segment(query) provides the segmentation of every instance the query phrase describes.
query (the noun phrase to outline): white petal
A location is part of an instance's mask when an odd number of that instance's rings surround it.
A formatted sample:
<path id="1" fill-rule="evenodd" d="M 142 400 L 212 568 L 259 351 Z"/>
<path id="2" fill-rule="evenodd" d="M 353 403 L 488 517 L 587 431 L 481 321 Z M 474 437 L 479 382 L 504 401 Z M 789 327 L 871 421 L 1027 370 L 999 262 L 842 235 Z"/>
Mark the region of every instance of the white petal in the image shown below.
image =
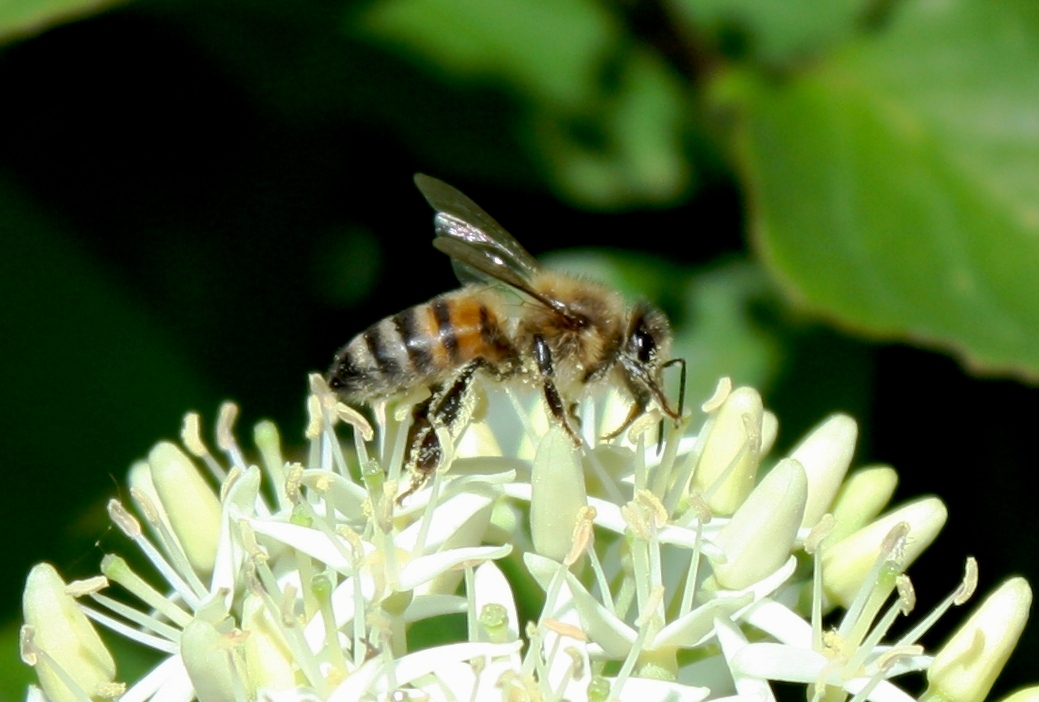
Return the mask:
<path id="1" fill-rule="evenodd" d="M 689 648 L 700 645 L 707 638 L 714 635 L 714 622 L 716 617 L 728 617 L 744 604 L 741 600 L 733 599 L 716 599 L 710 601 L 668 624 L 655 636 L 649 648 L 655 649 L 673 646 Z"/>
<path id="2" fill-rule="evenodd" d="M 352 621 L 355 616 L 356 595 L 355 590 L 357 582 L 356 576 L 351 576 L 346 578 L 335 587 L 331 597 L 331 603 L 334 621 L 340 624 Z M 318 650 L 324 645 L 325 637 L 325 617 L 316 616 L 311 618 L 304 628 L 304 638 L 313 650 Z M 361 596 L 365 604 L 371 602 L 375 595 L 375 584 L 370 575 L 364 574 L 360 576 Z"/>
<path id="3" fill-rule="evenodd" d="M 553 577 L 562 566 L 561 564 L 545 557 L 532 552 L 522 553 L 524 563 L 528 570 L 542 589 L 547 591 Z"/>
<path id="4" fill-rule="evenodd" d="M 346 540 L 340 540 L 340 547 L 334 545 L 327 534 L 316 529 L 286 522 L 255 518 L 246 520 L 256 534 L 269 537 L 317 560 L 342 573 L 353 573 L 353 561 L 348 557 L 350 546 Z M 364 542 L 365 555 L 376 549 L 371 544 Z"/>
<path id="5" fill-rule="evenodd" d="M 763 680 L 779 680 L 789 682 L 814 683 L 830 661 L 825 656 L 810 649 L 802 648 L 775 643 L 747 644 L 732 657 L 732 667 L 734 675 L 751 677 Z M 841 680 L 837 677 L 836 681 L 839 687 Z"/>
<path id="6" fill-rule="evenodd" d="M 915 698 L 888 681 L 884 680 L 879 683 L 869 694 L 867 699 L 871 702 L 917 702 Z M 868 678 L 858 678 L 847 682 L 844 689 L 853 694 L 858 692 L 871 682 Z"/>
<path id="7" fill-rule="evenodd" d="M 397 661 L 395 671 L 398 685 L 405 685 L 420 677 L 436 673 L 441 666 L 457 662 L 463 662 L 478 658 L 491 658 L 504 657 L 509 658 L 520 651 L 523 645 L 520 641 L 498 644 L 479 642 L 468 642 L 444 645 L 407 654 Z"/>
<path id="8" fill-rule="evenodd" d="M 417 595 L 412 599 L 404 613 L 405 621 L 412 622 L 447 614 L 455 614 L 467 612 L 468 602 L 464 596 L 432 594 L 429 595 Z"/>
<path id="9" fill-rule="evenodd" d="M 367 490 L 353 481 L 334 471 L 317 469 L 308 469 L 303 471 L 300 478 L 301 484 L 317 490 L 345 519 L 352 522 L 366 520 L 365 504 L 369 497 Z"/>
<path id="10" fill-rule="evenodd" d="M 370 692 L 374 686 L 385 679 L 384 661 L 380 656 L 365 661 L 360 668 L 353 671 L 328 697 L 327 702 L 355 702 L 359 700 L 373 698 L 374 696 L 365 697 L 366 693 Z"/>
<path id="11" fill-rule="evenodd" d="M 581 619 L 574 605 L 574 595 L 570 591 L 566 578 L 556 594 L 556 599 L 553 607 L 547 602 L 541 616 L 549 617 L 574 626 L 581 626 Z M 524 563 L 537 584 L 544 590 L 548 590 L 552 583 L 552 578 L 563 568 L 562 564 L 538 555 L 532 551 L 526 551 L 523 556 Z"/>
<path id="12" fill-rule="evenodd" d="M 191 702 L 194 698 L 194 691 L 181 657 L 178 655 L 167 658 L 140 679 L 119 698 L 119 702 L 143 702 L 147 700 L 154 702 Z"/>
<path id="13" fill-rule="evenodd" d="M 764 599 L 757 602 L 741 620 L 758 628 L 776 638 L 779 642 L 797 647 L 810 649 L 812 645 L 812 628 L 809 622 L 786 606 L 770 599 Z"/>
<path id="14" fill-rule="evenodd" d="M 756 677 L 744 674 L 737 669 L 733 661 L 748 645 L 745 635 L 732 621 L 725 619 L 717 619 L 716 628 L 720 645 L 731 672 L 736 689 L 740 696 L 747 696 L 767 702 L 775 702 L 775 698 L 771 688 L 766 681 Z"/>
<path id="15" fill-rule="evenodd" d="M 217 548 L 210 585 L 210 592 L 227 591 L 225 605 L 230 606 L 235 589 L 236 579 L 241 567 L 245 554 L 236 537 L 237 527 L 232 521 L 240 517 L 251 517 L 255 515 L 255 507 L 258 500 L 261 481 L 261 474 L 258 468 L 254 466 L 241 473 L 227 491 L 224 502 Z"/>
<path id="16" fill-rule="evenodd" d="M 494 500 L 493 495 L 473 492 L 463 492 L 452 495 L 434 508 L 424 543 L 423 553 L 429 553 L 440 549 L 451 539 L 458 539 L 460 533 L 468 534 L 467 545 L 475 545 L 481 542 L 480 538 L 489 520 L 489 510 Z M 418 519 L 394 537 L 394 543 L 402 550 L 415 553 L 417 547 L 417 541 L 423 529 L 423 519 Z M 474 533 L 470 522 L 484 526 Z"/>
<path id="17" fill-rule="evenodd" d="M 502 675 L 509 671 L 518 671 L 520 666 L 512 662 L 519 657 L 518 651 L 511 656 L 494 659 L 485 662 L 479 667 L 464 661 L 452 661 L 439 664 L 434 672 L 423 678 L 415 678 L 411 684 L 427 695 L 430 702 L 456 702 L 472 700 L 499 700 L 503 695 L 498 683 Z"/>
<path id="18" fill-rule="evenodd" d="M 589 639 L 601 647 L 607 656 L 617 658 L 625 657 L 637 637 L 637 632 L 603 605 L 589 593 L 573 574 L 566 572 L 567 582 L 580 618 L 581 627 L 587 634 Z"/>
<path id="19" fill-rule="evenodd" d="M 470 562 L 479 562 L 506 557 L 512 550 L 511 544 L 497 547 L 487 546 L 454 549 L 440 553 L 436 553 L 414 559 L 405 565 L 401 570 L 398 581 L 398 587 L 402 590 L 408 590 L 413 589 L 446 571 L 466 564 Z"/>
<path id="20" fill-rule="evenodd" d="M 672 682 L 647 678 L 629 677 L 620 690 L 618 699 L 630 699 L 642 702 L 650 702 L 656 700 L 663 702 L 700 702 L 708 697 L 712 693 L 709 688 L 686 685 L 678 682 Z M 616 684 L 616 679 L 609 679 L 611 684 Z"/>

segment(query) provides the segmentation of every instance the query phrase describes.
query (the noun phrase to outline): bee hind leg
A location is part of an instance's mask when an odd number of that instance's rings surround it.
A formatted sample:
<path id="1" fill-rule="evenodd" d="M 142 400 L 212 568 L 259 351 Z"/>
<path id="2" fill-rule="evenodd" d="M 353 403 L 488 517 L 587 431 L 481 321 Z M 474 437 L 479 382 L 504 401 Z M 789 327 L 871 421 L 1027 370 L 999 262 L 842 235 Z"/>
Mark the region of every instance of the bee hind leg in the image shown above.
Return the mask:
<path id="1" fill-rule="evenodd" d="M 442 464 L 445 453 L 436 427 L 444 427 L 450 436 L 455 437 L 472 412 L 471 387 L 476 371 L 486 363 L 478 358 L 464 365 L 448 384 L 435 388 L 431 397 L 416 405 L 412 412 L 413 421 L 409 434 L 409 451 L 407 465 L 413 475 L 409 488 L 395 499 L 400 506 L 404 499 L 419 490 Z"/>
<path id="2" fill-rule="evenodd" d="M 443 450 L 434 427 L 430 420 L 429 414 L 430 406 L 435 396 L 431 397 L 415 405 L 412 411 L 412 422 L 408 438 L 409 449 L 407 465 L 411 473 L 411 481 L 409 487 L 395 499 L 398 506 L 402 505 L 404 499 L 414 493 L 423 486 L 439 465 L 443 458 Z"/>

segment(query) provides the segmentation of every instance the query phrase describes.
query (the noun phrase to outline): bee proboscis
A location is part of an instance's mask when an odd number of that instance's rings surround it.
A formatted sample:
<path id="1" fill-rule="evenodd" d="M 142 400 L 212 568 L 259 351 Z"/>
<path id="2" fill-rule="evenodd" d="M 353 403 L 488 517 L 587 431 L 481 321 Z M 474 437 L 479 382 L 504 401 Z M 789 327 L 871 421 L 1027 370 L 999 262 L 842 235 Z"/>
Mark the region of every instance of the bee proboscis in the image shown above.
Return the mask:
<path id="1" fill-rule="evenodd" d="M 441 463 L 445 454 L 436 429 L 444 428 L 453 439 L 468 417 L 473 380 L 481 373 L 496 381 L 523 380 L 539 386 L 551 417 L 560 424 L 578 446 L 582 443 L 574 427 L 576 403 L 590 385 L 609 379 L 619 380 L 633 400 L 626 419 L 604 439 L 619 436 L 654 403 L 664 415 L 678 422 L 682 411 L 670 407 L 661 385 L 662 369 L 675 362 L 684 365 L 684 359 L 667 360 L 672 336 L 666 315 L 644 301 L 628 307 L 617 292 L 595 282 L 544 269 L 506 230 L 464 194 L 438 179 L 417 173 L 414 183 L 436 211 L 434 246 L 449 256 L 463 287 L 379 321 L 355 337 L 338 351 L 326 379 L 343 400 L 353 403 L 403 396 L 420 387 L 429 387 L 431 395 L 413 406 L 407 464 L 413 475 L 410 487 L 396 499 L 398 503 L 420 488 Z"/>

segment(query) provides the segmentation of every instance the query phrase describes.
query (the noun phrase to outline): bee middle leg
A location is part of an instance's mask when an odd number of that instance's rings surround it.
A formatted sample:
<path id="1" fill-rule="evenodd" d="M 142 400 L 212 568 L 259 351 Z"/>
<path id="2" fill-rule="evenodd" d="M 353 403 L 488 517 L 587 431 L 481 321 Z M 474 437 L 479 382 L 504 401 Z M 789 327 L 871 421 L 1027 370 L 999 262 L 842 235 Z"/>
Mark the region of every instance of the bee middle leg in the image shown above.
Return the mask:
<path id="1" fill-rule="evenodd" d="M 402 504 L 403 500 L 420 489 L 441 464 L 444 458 L 444 448 L 436 431 L 438 427 L 444 428 L 453 437 L 471 414 L 471 385 L 476 372 L 486 363 L 478 358 L 464 365 L 449 383 L 434 388 L 430 397 L 414 406 L 412 413 L 413 419 L 408 438 L 409 450 L 407 464 L 412 473 L 412 479 L 408 489 L 396 498 L 397 505 Z"/>
<path id="2" fill-rule="evenodd" d="M 547 343 L 541 335 L 535 335 L 533 340 L 534 344 L 534 356 L 541 378 L 543 393 L 550 412 L 561 424 L 574 442 L 575 446 L 581 447 L 582 441 L 570 422 L 569 416 L 573 411 L 573 405 L 568 409 L 564 403 L 554 383 L 554 369 L 551 351 Z"/>

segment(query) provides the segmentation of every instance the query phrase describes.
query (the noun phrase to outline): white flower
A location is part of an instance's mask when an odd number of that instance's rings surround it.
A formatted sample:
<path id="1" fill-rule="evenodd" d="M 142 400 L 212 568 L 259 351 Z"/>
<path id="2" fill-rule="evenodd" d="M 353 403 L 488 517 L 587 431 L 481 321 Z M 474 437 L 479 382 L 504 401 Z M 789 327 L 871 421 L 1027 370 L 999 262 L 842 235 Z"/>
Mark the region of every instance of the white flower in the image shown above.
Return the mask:
<path id="1" fill-rule="evenodd" d="M 917 640 L 942 612 L 968 598 L 976 578 L 972 561 L 965 582 L 938 609 L 897 640 L 885 641 L 892 622 L 912 609 L 914 598 L 905 569 L 942 527 L 946 510 L 937 498 L 926 498 L 878 518 L 897 479 L 890 467 L 864 469 L 845 480 L 855 445 L 856 424 L 841 414 L 826 421 L 791 453 L 761 472 L 778 424 L 754 390 L 722 384 L 703 410 L 709 415 L 698 439 L 669 424 L 658 446 L 654 413 L 637 422 L 626 435 L 605 443 L 598 438 L 627 413 L 621 392 L 580 408 L 585 447 L 580 450 L 548 419 L 539 401 L 530 412 L 519 395 L 491 393 L 487 410 L 458 437 L 442 436 L 450 461 L 399 507 L 395 499 L 411 481 L 403 467 L 410 416 L 406 403 L 374 406 L 375 426 L 337 400 L 320 378 L 312 375 L 305 462 L 285 461 L 276 427 L 264 421 L 255 430 L 258 464 L 249 463 L 233 436 L 234 406 L 223 407 L 217 426 L 218 457 L 202 442 L 195 414 L 186 418 L 181 447 L 163 442 L 130 471 L 131 496 L 147 528 L 117 501 L 110 504 L 110 515 L 165 581 L 151 584 L 120 557 L 105 556 L 101 577 L 66 586 L 49 565 L 31 572 L 24 597 L 23 659 L 37 668 L 40 686 L 29 689 L 29 699 L 70 700 L 119 696 L 121 700 L 545 700 L 702 700 L 733 695 L 774 700 L 769 681 L 802 682 L 815 699 L 839 690 L 855 699 L 904 700 L 910 697 L 896 685 L 899 674 L 928 669 L 932 696 L 944 696 L 949 686 L 973 690 L 963 701 L 980 701 L 1015 643 L 1031 599 L 1024 581 L 1011 581 L 934 659 Z M 165 655 L 155 669 L 138 681 L 118 682 L 115 665 L 90 620 Z M 823 631 L 822 615 L 837 604 L 847 608 L 835 630 Z M 135 607 L 105 593 L 115 583 L 139 602 Z M 990 622 L 1009 619 L 1014 633 L 994 638 Z M 539 613 L 530 611 L 530 582 L 545 594 Z M 340 444 L 337 425 L 352 433 L 349 449 Z M 992 641 L 981 653 L 961 641 Z"/>

